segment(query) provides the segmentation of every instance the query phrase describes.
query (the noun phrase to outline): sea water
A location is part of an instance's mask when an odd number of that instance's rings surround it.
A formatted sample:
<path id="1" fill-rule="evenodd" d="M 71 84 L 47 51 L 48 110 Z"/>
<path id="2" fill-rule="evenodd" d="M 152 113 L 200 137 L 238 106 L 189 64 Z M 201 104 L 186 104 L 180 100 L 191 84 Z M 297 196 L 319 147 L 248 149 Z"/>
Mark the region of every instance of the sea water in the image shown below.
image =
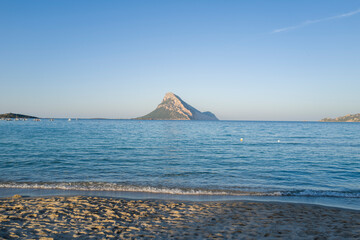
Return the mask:
<path id="1" fill-rule="evenodd" d="M 356 209 L 360 209 L 360 123 L 286 122 L 232 121 L 149 121 L 127 120 L 85 120 L 71 121 L 56 119 L 52 121 L 44 119 L 40 122 L 30 121 L 0 121 L 0 198 L 17 192 L 29 195 L 79 194 L 124 197 L 140 197 L 198 200 L 233 200 L 240 199 L 307 202 Z"/>

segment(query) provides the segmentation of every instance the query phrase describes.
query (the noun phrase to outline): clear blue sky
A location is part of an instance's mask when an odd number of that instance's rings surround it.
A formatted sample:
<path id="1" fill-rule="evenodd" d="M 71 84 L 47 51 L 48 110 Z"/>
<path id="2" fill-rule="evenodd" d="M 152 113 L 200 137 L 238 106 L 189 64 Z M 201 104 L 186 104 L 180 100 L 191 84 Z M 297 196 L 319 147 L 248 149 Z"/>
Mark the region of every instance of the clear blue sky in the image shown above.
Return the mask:
<path id="1" fill-rule="evenodd" d="M 213 111 L 220 119 L 239 120 L 318 120 L 324 117 L 332 117 L 360 112 L 360 0 L 318 1 L 220 1 L 205 0 L 171 1 L 97 1 L 1 0 L 0 8 L 0 113 L 11 112 L 30 114 L 42 117 L 89 117 L 132 118 L 146 114 L 154 109 L 161 101 L 165 93 L 171 91 L 201 111 Z"/>

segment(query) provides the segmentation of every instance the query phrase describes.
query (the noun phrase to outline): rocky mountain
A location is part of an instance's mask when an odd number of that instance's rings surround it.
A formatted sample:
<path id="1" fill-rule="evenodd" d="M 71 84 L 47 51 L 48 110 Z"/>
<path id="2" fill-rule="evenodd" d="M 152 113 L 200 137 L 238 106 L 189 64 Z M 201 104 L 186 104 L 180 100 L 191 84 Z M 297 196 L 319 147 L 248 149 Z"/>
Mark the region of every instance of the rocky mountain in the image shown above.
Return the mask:
<path id="1" fill-rule="evenodd" d="M 144 116 L 135 119 L 146 120 L 219 120 L 213 113 L 209 112 L 201 112 L 185 102 L 178 96 L 170 92 L 171 93 L 166 93 L 165 97 L 164 97 L 162 102 L 159 104 L 155 110 Z"/>
<path id="2" fill-rule="evenodd" d="M 6 119 L 12 118 L 31 119 L 37 118 L 38 117 L 31 116 L 20 114 L 11 113 L 8 113 L 4 114 L 0 114 L 0 118 L 8 118 Z"/>
<path id="3" fill-rule="evenodd" d="M 356 114 L 349 114 L 345 116 L 334 118 L 325 118 L 319 121 L 324 122 L 360 122 L 360 113 Z"/>

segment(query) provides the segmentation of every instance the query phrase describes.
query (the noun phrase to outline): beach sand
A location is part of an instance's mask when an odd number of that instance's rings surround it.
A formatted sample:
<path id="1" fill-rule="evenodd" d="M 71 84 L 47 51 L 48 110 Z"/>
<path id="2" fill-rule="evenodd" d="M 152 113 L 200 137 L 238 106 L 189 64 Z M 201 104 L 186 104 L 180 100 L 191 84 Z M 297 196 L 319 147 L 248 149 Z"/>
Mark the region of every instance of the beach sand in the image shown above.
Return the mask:
<path id="1" fill-rule="evenodd" d="M 219 202 L 206 202 L 147 200 L 131 200 L 95 197 L 78 196 L 74 197 L 41 197 L 31 198 L 16 196 L 9 198 L 0 198 L 0 239 L 74 239 L 117 239 L 121 238 L 146 239 L 169 239 L 173 238 L 180 239 L 289 239 L 360 239 L 360 211 L 334 208 L 314 205 L 287 203 L 229 201 Z"/>

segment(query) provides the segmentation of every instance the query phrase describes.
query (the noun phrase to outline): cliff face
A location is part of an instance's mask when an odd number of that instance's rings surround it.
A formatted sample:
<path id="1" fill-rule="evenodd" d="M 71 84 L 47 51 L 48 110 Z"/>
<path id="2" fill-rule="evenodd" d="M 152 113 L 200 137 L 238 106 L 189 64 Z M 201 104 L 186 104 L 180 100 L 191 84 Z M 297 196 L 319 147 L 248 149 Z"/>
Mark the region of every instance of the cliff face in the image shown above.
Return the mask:
<path id="1" fill-rule="evenodd" d="M 345 116 L 334 118 L 325 118 L 319 121 L 326 122 L 360 122 L 360 113 L 358 114 L 349 114 Z"/>
<path id="2" fill-rule="evenodd" d="M 163 100 L 154 111 L 142 117 L 136 119 L 153 120 L 218 120 L 216 116 L 210 112 L 201 112 L 196 109 L 185 102 L 179 97 L 172 93 L 167 93 L 163 99 Z"/>

